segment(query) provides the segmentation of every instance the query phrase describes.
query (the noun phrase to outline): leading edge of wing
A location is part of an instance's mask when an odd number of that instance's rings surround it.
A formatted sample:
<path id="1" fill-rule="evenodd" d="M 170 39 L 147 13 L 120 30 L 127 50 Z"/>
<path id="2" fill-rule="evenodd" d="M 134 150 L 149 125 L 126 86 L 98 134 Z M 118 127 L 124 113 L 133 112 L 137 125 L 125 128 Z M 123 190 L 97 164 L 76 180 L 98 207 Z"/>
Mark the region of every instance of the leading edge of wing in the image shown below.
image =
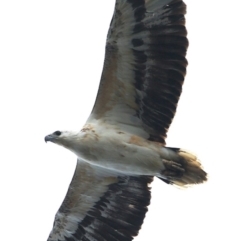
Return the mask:
<path id="1" fill-rule="evenodd" d="M 47 241 L 72 241 L 87 240 L 91 241 L 95 240 L 102 241 L 120 240 L 123 241 L 132 240 L 137 234 L 143 222 L 150 200 L 151 195 L 149 185 L 152 181 L 152 177 L 142 177 L 120 176 L 116 173 L 112 173 L 107 170 L 89 164 L 80 160 L 78 160 L 75 172 L 66 196 L 55 217 L 53 228 Z"/>
<path id="2" fill-rule="evenodd" d="M 103 71 L 98 93 L 92 113 L 87 122 L 92 122 L 98 120 L 112 124 L 117 125 L 123 129 L 129 126 L 132 133 L 148 139 L 160 142 L 164 144 L 167 131 L 171 123 L 174 116 L 179 98 L 182 90 L 182 86 L 186 72 L 187 61 L 185 57 L 188 45 L 188 41 L 186 37 L 187 33 L 185 26 L 185 20 L 186 6 L 182 0 L 117 0 L 113 17 L 109 30 L 106 47 L 105 59 Z"/>

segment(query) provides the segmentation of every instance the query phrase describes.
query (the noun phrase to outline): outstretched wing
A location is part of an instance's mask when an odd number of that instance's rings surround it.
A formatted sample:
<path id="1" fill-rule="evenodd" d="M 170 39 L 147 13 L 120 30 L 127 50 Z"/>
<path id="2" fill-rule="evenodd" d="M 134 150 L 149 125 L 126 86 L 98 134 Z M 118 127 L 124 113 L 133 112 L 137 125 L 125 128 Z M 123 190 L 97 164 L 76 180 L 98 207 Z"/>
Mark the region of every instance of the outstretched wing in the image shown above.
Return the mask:
<path id="1" fill-rule="evenodd" d="M 126 131 L 143 137 L 147 139 L 157 141 L 164 144 L 167 130 L 170 125 L 175 113 L 178 100 L 182 90 L 182 86 L 186 70 L 187 62 L 185 57 L 188 44 L 186 36 L 185 19 L 186 7 L 182 0 L 116 0 L 115 10 L 108 34 L 106 46 L 105 61 L 102 76 L 96 101 L 88 122 L 93 122 L 100 119 L 105 122 L 117 126 Z"/>
<path id="2" fill-rule="evenodd" d="M 187 62 L 185 58 L 188 42 L 186 37 L 185 18 L 186 7 L 182 0 L 116 0 L 115 11 L 110 27 L 107 40 L 105 62 L 96 102 L 88 121 L 92 122 L 100 120 L 109 124 L 113 124 L 123 130 L 164 144 L 167 130 L 175 113 L 186 71 Z M 153 177 L 139 177 L 123 176 L 78 160 L 76 170 L 65 199 L 56 215 L 54 225 L 47 241 L 91 241 L 132 240 L 139 230 L 143 222 L 150 200 L 150 191 L 148 186 Z"/>
<path id="3" fill-rule="evenodd" d="M 78 159 L 76 170 L 70 185 L 66 196 L 62 204 L 55 217 L 53 228 L 47 241 L 78 241 L 82 240 L 87 241 L 119 241 L 126 241 L 131 240 L 137 235 L 147 211 L 147 207 L 150 202 L 150 191 L 148 184 L 152 182 L 152 177 L 141 177 L 119 176 L 106 170 L 89 164 Z"/>

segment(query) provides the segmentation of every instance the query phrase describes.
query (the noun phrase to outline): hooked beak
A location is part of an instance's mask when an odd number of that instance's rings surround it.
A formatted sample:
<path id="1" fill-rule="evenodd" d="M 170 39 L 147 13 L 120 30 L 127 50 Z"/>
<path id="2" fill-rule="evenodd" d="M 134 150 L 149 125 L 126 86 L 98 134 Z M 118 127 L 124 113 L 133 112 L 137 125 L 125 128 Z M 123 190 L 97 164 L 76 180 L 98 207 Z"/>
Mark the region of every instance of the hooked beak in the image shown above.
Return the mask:
<path id="1" fill-rule="evenodd" d="M 44 139 L 46 143 L 49 141 L 53 142 L 53 140 L 57 137 L 51 134 L 49 135 L 47 135 Z"/>

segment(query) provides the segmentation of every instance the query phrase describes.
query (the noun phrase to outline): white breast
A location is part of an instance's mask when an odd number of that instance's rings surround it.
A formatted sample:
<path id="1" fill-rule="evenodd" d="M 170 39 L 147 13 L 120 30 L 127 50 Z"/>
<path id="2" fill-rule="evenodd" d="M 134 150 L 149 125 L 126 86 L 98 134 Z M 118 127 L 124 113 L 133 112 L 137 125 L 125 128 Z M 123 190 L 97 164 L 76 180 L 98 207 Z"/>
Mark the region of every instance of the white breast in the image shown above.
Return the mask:
<path id="1" fill-rule="evenodd" d="M 150 142 L 140 137 L 126 133 L 116 128 L 107 128 L 109 127 L 98 129 L 96 125 L 87 124 L 79 134 L 79 138 L 73 144 L 71 149 L 79 158 L 94 165 L 109 169 L 126 174 L 137 175 L 157 175 L 160 171 L 164 169 L 160 154 L 161 144 Z"/>

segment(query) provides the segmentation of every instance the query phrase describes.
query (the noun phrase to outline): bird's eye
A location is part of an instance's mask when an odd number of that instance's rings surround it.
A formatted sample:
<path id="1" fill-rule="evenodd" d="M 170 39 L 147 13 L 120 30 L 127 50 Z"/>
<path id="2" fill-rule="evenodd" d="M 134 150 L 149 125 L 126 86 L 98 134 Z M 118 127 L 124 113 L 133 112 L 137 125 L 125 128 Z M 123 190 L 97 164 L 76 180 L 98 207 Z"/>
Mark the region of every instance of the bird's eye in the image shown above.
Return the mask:
<path id="1" fill-rule="evenodd" d="M 52 134 L 59 136 L 61 135 L 61 132 L 60 131 L 56 131 Z"/>

